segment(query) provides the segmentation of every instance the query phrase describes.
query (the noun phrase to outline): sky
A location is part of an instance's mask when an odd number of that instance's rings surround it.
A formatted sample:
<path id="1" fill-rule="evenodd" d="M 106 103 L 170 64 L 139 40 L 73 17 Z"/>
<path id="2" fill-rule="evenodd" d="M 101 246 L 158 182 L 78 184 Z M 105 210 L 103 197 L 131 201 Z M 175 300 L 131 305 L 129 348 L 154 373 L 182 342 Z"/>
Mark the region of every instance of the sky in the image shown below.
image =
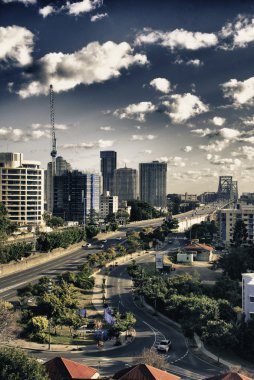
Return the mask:
<path id="1" fill-rule="evenodd" d="M 231 175 L 238 181 L 239 192 L 254 191 L 254 64 L 254 1 L 198 0 L 90 0 L 76 1 L 0 0 L 0 152 L 22 152 L 25 159 L 40 160 L 44 169 L 50 159 L 51 142 L 50 136 L 49 85 L 53 85 L 54 90 L 57 151 L 76 169 L 95 172 L 100 171 L 99 150 L 117 150 L 119 168 L 124 166 L 138 168 L 139 162 L 164 161 L 168 163 L 168 193 L 200 193 L 206 191 L 217 191 L 219 175 Z"/>

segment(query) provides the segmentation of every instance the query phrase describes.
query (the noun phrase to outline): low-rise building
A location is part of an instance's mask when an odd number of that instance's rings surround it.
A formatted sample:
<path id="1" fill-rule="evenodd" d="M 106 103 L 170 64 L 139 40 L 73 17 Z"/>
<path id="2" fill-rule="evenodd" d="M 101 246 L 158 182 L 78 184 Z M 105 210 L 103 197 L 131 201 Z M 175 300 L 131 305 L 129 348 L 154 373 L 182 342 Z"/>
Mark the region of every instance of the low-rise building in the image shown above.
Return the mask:
<path id="1" fill-rule="evenodd" d="M 107 215 L 115 213 L 118 211 L 118 196 L 109 195 L 111 194 L 108 192 L 106 192 L 100 196 L 100 216 L 103 220 L 104 219 L 108 216 Z"/>
<path id="2" fill-rule="evenodd" d="M 248 236 L 247 240 L 253 242 L 254 242 L 254 227 L 253 223 L 254 217 L 254 205 L 237 204 L 236 208 L 223 209 L 218 211 L 219 233 L 220 237 L 223 242 L 228 243 L 232 240 L 233 236 L 235 223 L 238 221 L 243 221 L 246 227 Z"/>
<path id="3" fill-rule="evenodd" d="M 245 322 L 251 319 L 254 319 L 254 273 L 245 273 L 243 274 L 242 275 L 242 307 L 245 318 Z"/>
<path id="4" fill-rule="evenodd" d="M 214 250 L 214 248 L 213 247 L 206 244 L 199 243 L 195 242 L 192 241 L 191 243 L 183 247 L 183 252 L 190 253 L 194 254 L 193 255 L 194 260 L 199 261 L 205 261 L 209 262 L 213 260 Z"/>

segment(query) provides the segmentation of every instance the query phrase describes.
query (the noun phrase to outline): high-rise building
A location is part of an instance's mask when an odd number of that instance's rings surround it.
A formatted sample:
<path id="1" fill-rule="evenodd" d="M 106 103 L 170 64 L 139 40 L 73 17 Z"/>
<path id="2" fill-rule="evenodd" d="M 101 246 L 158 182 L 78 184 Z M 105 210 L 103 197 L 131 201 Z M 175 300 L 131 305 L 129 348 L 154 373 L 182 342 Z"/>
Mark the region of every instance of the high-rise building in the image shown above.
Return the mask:
<path id="1" fill-rule="evenodd" d="M 166 207 L 167 202 L 166 201 L 166 195 L 167 173 L 167 163 L 158 161 L 154 161 L 150 163 L 139 163 L 139 173 L 140 195 L 140 199 L 150 204 L 155 207 Z"/>
<path id="2" fill-rule="evenodd" d="M 62 156 L 58 156 L 57 158 L 56 156 L 56 175 L 58 176 L 63 174 L 67 171 L 71 171 L 72 169 L 70 163 L 67 162 Z"/>
<path id="3" fill-rule="evenodd" d="M 20 225 L 33 224 L 42 224 L 42 215 L 44 211 L 44 170 L 40 168 L 40 162 L 23 160 L 23 153 L 0 153 L 0 202 L 4 205 L 8 212 L 11 221 Z"/>
<path id="4" fill-rule="evenodd" d="M 107 215 L 115 213 L 118 211 L 118 196 L 109 195 L 111 194 L 108 191 L 100 196 L 100 217 L 104 219 L 108 216 Z"/>
<path id="5" fill-rule="evenodd" d="M 124 201 L 132 200 L 137 199 L 137 171 L 138 170 L 125 167 L 126 168 L 120 168 L 115 170 L 114 175 L 114 194 L 118 195 L 119 204 L 120 204 Z"/>
<path id="6" fill-rule="evenodd" d="M 114 172 L 117 166 L 117 153 L 114 151 L 102 151 L 100 152 L 101 166 L 101 170 L 103 181 L 103 193 L 107 192 L 108 191 L 113 195 L 114 190 L 113 186 Z"/>
<path id="7" fill-rule="evenodd" d="M 67 221 L 77 221 L 81 224 L 95 221 L 100 210 L 100 201 L 101 185 L 100 187 L 101 180 L 99 174 L 83 173 L 77 170 L 70 172 L 66 172 L 60 176 L 55 176 L 54 183 L 54 215 L 63 217 Z"/>

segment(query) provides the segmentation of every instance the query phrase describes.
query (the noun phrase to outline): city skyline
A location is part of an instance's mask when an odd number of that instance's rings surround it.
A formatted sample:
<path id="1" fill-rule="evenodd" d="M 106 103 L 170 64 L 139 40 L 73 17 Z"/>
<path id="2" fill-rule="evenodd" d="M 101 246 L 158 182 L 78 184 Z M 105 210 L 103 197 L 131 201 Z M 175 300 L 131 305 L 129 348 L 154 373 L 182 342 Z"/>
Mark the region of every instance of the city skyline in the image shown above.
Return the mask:
<path id="1" fill-rule="evenodd" d="M 0 152 L 21 152 L 29 160 L 40 160 L 44 169 L 50 160 L 49 99 L 49 85 L 53 83 L 55 94 L 55 114 L 58 155 L 67 160 L 74 169 L 100 172 L 100 151 L 107 150 L 117 151 L 118 157 L 117 168 L 126 167 L 138 169 L 138 163 L 159 160 L 168 162 L 167 193 L 201 193 L 205 191 L 217 191 L 219 175 L 232 175 L 239 182 L 239 192 L 252 191 L 254 147 L 254 116 L 252 108 L 254 103 L 254 78 L 252 64 L 252 56 L 254 37 L 254 6 L 251 1 L 226 3 L 217 1 L 166 1 L 123 1 L 119 2 L 96 0 L 72 1 L 0 0 L 0 64 L 1 80 L 0 95 L 1 99 Z"/>

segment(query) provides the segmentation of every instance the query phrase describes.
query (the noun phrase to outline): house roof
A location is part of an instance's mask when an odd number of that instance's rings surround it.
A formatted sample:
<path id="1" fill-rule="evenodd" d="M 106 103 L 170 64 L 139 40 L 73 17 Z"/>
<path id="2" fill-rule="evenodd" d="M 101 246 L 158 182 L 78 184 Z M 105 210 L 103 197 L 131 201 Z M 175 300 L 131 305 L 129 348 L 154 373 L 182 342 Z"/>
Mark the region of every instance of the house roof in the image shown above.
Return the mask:
<path id="1" fill-rule="evenodd" d="M 205 379 L 206 380 L 254 380 L 251 378 L 236 372 L 229 372 L 227 373 L 226 373 L 216 376 Z"/>
<path id="2" fill-rule="evenodd" d="M 213 251 L 214 248 L 206 244 L 198 243 L 193 243 L 189 244 L 183 247 L 184 249 L 189 250 L 195 251 L 196 250 L 200 250 Z"/>
<path id="3" fill-rule="evenodd" d="M 180 377 L 174 375 L 167 372 L 145 364 L 140 364 L 121 370 L 114 375 L 112 379 L 127 380 L 180 380 Z"/>
<path id="4" fill-rule="evenodd" d="M 79 379 L 91 379 L 97 371 L 95 368 L 84 365 L 71 360 L 60 357 L 56 357 L 49 361 L 44 364 L 51 380 L 56 380 Z"/>

